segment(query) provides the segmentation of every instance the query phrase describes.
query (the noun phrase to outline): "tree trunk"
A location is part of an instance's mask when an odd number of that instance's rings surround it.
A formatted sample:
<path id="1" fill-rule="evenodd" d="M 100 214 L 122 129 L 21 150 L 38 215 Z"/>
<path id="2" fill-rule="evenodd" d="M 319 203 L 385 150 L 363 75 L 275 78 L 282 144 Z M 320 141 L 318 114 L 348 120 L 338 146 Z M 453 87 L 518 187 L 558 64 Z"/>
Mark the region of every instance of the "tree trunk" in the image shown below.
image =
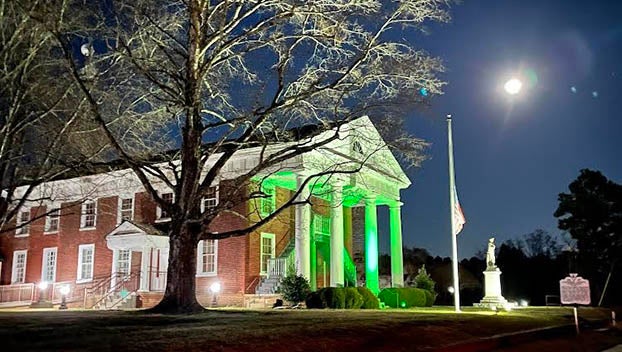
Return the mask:
<path id="1" fill-rule="evenodd" d="M 172 226 L 169 236 L 169 259 L 166 288 L 163 299 L 155 306 L 147 311 L 155 313 L 184 314 L 205 312 L 205 308 L 199 304 L 196 298 L 196 277 L 197 249 L 198 237 L 191 233 L 186 225 Z"/>

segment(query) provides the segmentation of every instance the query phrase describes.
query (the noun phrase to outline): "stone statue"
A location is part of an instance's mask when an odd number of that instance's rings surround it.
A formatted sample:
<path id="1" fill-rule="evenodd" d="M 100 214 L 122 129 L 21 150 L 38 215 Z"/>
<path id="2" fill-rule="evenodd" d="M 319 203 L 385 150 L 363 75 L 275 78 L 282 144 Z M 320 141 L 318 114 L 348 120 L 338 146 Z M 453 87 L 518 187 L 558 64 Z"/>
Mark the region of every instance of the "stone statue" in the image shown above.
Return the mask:
<path id="1" fill-rule="evenodd" d="M 489 239 L 487 252 L 486 257 L 487 270 L 488 269 L 494 269 L 496 268 L 495 259 L 495 246 L 494 242 L 495 238 L 493 237 Z"/>

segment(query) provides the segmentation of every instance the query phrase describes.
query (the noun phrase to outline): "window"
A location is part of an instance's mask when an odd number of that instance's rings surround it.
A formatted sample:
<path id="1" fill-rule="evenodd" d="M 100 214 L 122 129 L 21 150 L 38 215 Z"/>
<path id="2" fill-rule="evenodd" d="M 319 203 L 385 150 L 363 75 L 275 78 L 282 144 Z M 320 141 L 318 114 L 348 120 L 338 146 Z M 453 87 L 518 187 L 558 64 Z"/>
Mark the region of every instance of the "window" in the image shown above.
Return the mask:
<path id="1" fill-rule="evenodd" d="M 45 230 L 46 233 L 53 233 L 58 232 L 59 228 L 60 214 L 60 209 L 58 208 L 54 208 L 56 209 L 53 209 L 48 213 L 46 217 Z"/>
<path id="2" fill-rule="evenodd" d="M 43 251 L 42 274 L 41 281 L 48 282 L 50 283 L 55 282 L 56 267 L 57 255 L 57 248 L 55 247 L 53 248 L 44 248 Z"/>
<path id="3" fill-rule="evenodd" d="M 94 244 L 88 244 L 79 246 L 78 267 L 77 278 L 77 282 L 83 282 L 92 280 L 93 276 L 94 252 Z"/>
<path id="4" fill-rule="evenodd" d="M 267 195 L 261 199 L 260 208 L 260 212 L 263 217 L 269 215 L 275 211 L 276 204 L 275 189 L 274 185 L 263 185 L 263 192 Z"/>
<path id="5" fill-rule="evenodd" d="M 358 141 L 354 141 L 352 146 L 354 151 L 359 154 L 364 155 L 363 149 L 361 145 Z"/>
<path id="6" fill-rule="evenodd" d="M 313 221 L 313 230 L 316 235 L 330 235 L 330 217 L 317 214 L 314 214 Z"/>
<path id="7" fill-rule="evenodd" d="M 117 253 L 117 264 L 116 269 L 119 274 L 125 275 L 129 275 L 130 271 L 131 255 L 131 251 L 129 250 L 119 250 Z"/>
<path id="8" fill-rule="evenodd" d="M 87 201 L 82 204 L 81 219 L 81 223 L 80 228 L 92 228 L 96 226 L 96 201 Z"/>
<path id="9" fill-rule="evenodd" d="M 260 264 L 260 274 L 268 274 L 268 263 L 269 259 L 274 258 L 275 254 L 275 235 L 273 234 L 261 233 Z"/>
<path id="10" fill-rule="evenodd" d="M 158 207 L 158 220 L 165 220 L 170 219 L 170 214 L 160 207 Z M 162 194 L 162 199 L 167 203 L 172 204 L 174 200 L 174 198 L 173 193 L 166 193 Z"/>
<path id="11" fill-rule="evenodd" d="M 16 236 L 28 236 L 29 234 L 30 222 L 30 210 L 24 210 L 26 211 L 21 211 L 18 216 L 17 222 L 17 226 L 19 227 L 16 231 Z"/>
<path id="12" fill-rule="evenodd" d="M 216 207 L 218 203 L 218 186 L 213 186 L 208 189 L 207 193 L 203 199 L 202 208 L 202 212 L 210 211 Z"/>
<path id="13" fill-rule="evenodd" d="M 120 198 L 119 203 L 119 220 L 118 222 L 120 223 L 126 220 L 130 221 L 133 220 L 134 210 L 134 200 L 131 196 L 126 198 Z"/>
<path id="14" fill-rule="evenodd" d="M 198 255 L 198 262 L 197 275 L 215 275 L 217 272 L 217 240 L 204 240 L 199 242 Z"/>
<path id="15" fill-rule="evenodd" d="M 11 284 L 20 283 L 25 283 L 25 277 L 27 254 L 27 250 L 17 250 L 19 251 L 14 251 L 13 258 L 12 273 Z"/>

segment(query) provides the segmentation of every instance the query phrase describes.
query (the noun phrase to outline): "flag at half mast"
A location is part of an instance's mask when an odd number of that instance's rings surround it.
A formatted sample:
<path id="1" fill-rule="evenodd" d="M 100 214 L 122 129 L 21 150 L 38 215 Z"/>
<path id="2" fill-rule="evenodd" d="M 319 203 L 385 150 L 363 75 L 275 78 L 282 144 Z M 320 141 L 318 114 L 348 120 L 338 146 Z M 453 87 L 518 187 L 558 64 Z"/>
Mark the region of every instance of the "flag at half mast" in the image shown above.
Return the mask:
<path id="1" fill-rule="evenodd" d="M 466 221 L 465 217 L 459 202 L 455 184 L 453 188 L 454 200 L 454 208 L 452 214 L 453 227 L 454 231 L 453 235 L 456 236 L 461 232 Z"/>

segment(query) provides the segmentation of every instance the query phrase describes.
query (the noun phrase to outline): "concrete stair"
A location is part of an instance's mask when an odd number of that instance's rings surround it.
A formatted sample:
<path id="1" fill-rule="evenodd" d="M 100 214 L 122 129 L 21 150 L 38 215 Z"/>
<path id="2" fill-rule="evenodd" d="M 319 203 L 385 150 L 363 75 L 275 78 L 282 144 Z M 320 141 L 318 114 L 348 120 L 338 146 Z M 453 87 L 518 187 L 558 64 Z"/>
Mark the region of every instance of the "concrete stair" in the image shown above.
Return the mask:
<path id="1" fill-rule="evenodd" d="M 100 300 L 97 304 L 93 306 L 93 309 L 98 310 L 123 309 L 131 309 L 136 308 L 136 292 L 126 293 L 124 298 L 120 291 L 115 293 L 106 295 L 104 299 Z"/>
<path id="2" fill-rule="evenodd" d="M 256 294 L 261 295 L 268 295 L 275 294 L 278 290 L 282 276 L 270 276 L 262 279 L 260 283 L 256 289 Z"/>

